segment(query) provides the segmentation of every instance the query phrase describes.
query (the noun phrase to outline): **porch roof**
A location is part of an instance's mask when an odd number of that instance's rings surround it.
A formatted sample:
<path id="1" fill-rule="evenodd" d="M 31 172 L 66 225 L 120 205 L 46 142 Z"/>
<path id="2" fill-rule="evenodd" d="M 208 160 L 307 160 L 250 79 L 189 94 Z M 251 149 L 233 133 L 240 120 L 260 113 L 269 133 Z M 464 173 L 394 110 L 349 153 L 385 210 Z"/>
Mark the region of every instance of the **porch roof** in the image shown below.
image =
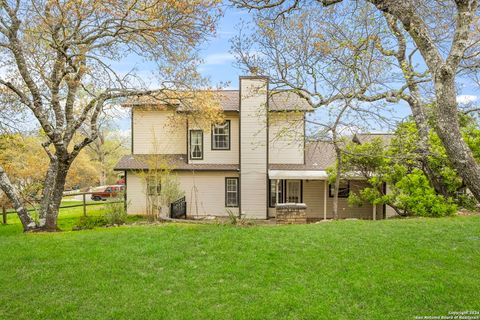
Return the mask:
<path id="1" fill-rule="evenodd" d="M 289 179 L 310 180 L 325 180 L 329 177 L 325 170 L 269 170 L 268 173 L 270 179 Z"/>

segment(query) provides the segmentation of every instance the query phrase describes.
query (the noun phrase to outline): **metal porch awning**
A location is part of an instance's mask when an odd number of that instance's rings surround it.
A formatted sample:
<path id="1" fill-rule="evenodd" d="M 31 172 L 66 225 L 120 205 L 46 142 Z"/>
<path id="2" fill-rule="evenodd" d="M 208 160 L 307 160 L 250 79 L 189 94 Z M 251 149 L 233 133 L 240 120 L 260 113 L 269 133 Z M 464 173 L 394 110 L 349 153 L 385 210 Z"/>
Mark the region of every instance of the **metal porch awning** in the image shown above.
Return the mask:
<path id="1" fill-rule="evenodd" d="M 272 179 L 289 179 L 310 180 L 325 180 L 329 177 L 325 170 L 268 170 L 269 178 Z"/>

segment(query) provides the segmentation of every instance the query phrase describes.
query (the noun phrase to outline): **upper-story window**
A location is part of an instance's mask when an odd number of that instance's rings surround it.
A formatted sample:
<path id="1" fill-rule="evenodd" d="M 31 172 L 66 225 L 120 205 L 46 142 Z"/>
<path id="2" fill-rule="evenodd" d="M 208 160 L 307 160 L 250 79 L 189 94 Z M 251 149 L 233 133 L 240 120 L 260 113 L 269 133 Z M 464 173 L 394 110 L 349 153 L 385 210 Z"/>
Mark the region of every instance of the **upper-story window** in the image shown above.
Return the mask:
<path id="1" fill-rule="evenodd" d="M 195 160 L 199 160 L 203 159 L 203 131 L 201 130 L 190 130 L 190 159 Z"/>
<path id="2" fill-rule="evenodd" d="M 215 124 L 212 128 L 212 150 L 230 150 L 230 120 L 226 120 L 225 123 L 216 125 Z"/>

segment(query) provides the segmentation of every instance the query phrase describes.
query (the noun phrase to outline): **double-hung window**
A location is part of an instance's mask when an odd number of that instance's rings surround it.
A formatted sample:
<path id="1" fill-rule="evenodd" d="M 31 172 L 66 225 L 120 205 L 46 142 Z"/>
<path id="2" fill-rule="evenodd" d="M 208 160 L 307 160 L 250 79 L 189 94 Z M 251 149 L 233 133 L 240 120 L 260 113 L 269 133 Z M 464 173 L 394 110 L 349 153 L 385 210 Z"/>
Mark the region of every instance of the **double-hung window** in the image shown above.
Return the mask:
<path id="1" fill-rule="evenodd" d="M 283 203 L 283 189 L 284 181 L 282 180 L 269 180 L 270 186 L 270 197 L 269 206 L 273 208 L 275 207 L 277 203 Z"/>
<path id="2" fill-rule="evenodd" d="M 226 120 L 224 124 L 213 125 L 212 130 L 212 150 L 230 150 L 230 120 Z"/>
<path id="3" fill-rule="evenodd" d="M 199 160 L 203 159 L 203 131 L 201 130 L 190 130 L 190 159 L 195 160 Z"/>
<path id="4" fill-rule="evenodd" d="M 150 196 L 156 196 L 160 195 L 161 191 L 161 178 L 159 177 L 153 176 L 149 176 L 151 177 L 147 177 L 147 195 Z"/>
<path id="5" fill-rule="evenodd" d="M 300 203 L 301 201 L 301 190 L 302 186 L 300 180 L 287 180 L 286 187 L 287 185 L 287 194 L 286 192 L 287 198 L 287 202 L 290 203 Z"/>
<path id="6" fill-rule="evenodd" d="M 269 180 L 270 185 L 269 192 L 270 192 L 269 199 L 269 206 L 273 208 L 276 204 L 283 203 L 302 203 L 303 199 L 303 182 L 300 180 Z"/>
<path id="7" fill-rule="evenodd" d="M 348 198 L 350 193 L 350 185 L 349 181 L 344 180 L 340 180 L 339 188 L 338 193 L 338 197 L 341 198 Z M 334 197 L 335 190 L 335 186 L 334 184 L 330 184 L 329 187 L 329 197 Z"/>
<path id="8" fill-rule="evenodd" d="M 230 178 L 228 176 L 225 180 L 225 206 L 228 207 L 238 207 L 239 197 L 239 178 L 234 177 Z"/>

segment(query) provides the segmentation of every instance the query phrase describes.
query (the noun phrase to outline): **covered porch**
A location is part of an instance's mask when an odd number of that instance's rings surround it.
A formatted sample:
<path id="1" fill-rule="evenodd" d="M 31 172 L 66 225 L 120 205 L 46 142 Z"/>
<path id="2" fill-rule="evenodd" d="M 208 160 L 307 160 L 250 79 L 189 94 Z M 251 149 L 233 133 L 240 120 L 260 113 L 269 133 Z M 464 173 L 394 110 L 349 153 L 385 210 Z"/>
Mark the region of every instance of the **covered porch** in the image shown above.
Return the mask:
<path id="1" fill-rule="evenodd" d="M 324 170 L 268 170 L 269 182 L 268 217 L 272 218 L 276 217 L 276 204 L 293 203 L 303 203 L 307 206 L 306 213 L 308 221 L 315 221 L 333 219 L 334 187 L 328 183 L 328 173 Z M 376 220 L 385 218 L 385 207 L 382 205 L 377 205 L 365 204 L 361 206 L 350 206 L 348 203 L 348 196 L 350 192 L 357 192 L 367 186 L 366 181 L 359 179 L 350 179 L 352 180 L 341 181 L 339 192 L 338 207 L 338 218 L 343 219 L 350 218 Z"/>

